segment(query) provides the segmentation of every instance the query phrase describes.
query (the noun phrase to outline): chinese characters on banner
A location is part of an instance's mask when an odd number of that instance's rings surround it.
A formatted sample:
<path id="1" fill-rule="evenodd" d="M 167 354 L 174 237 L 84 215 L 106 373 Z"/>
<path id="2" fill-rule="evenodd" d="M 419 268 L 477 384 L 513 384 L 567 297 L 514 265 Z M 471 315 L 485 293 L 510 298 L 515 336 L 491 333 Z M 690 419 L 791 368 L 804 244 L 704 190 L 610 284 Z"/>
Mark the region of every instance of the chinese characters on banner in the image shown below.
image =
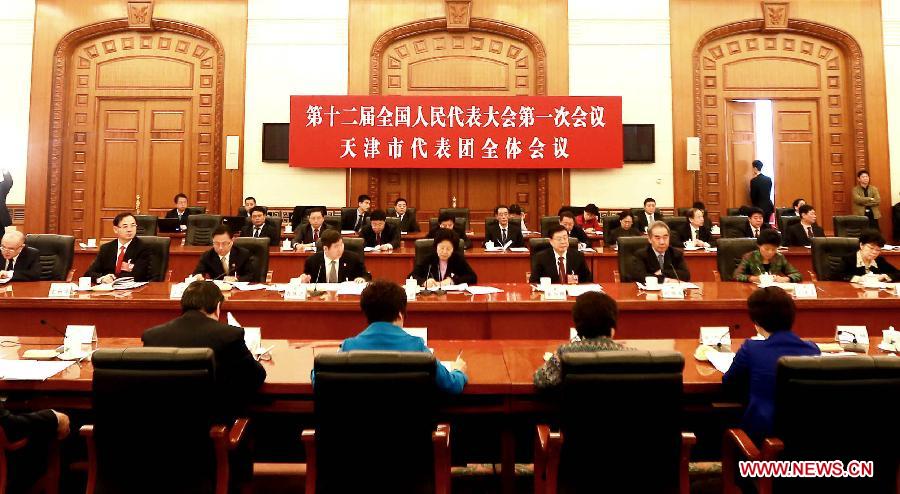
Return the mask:
<path id="1" fill-rule="evenodd" d="M 290 165 L 298 167 L 341 168 L 359 167 L 432 168 L 617 168 L 623 165 L 623 138 L 621 114 L 621 97 L 522 96 L 510 97 L 468 96 L 291 96 Z"/>

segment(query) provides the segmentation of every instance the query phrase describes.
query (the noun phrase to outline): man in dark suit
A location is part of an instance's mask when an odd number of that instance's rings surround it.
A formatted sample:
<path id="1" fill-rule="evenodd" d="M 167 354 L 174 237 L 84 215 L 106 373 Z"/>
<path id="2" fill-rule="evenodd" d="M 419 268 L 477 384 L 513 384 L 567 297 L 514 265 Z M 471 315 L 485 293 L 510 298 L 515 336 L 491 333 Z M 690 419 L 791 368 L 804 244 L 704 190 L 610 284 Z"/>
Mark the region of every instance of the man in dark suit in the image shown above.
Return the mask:
<path id="1" fill-rule="evenodd" d="M 250 352 L 244 340 L 244 332 L 242 328 L 219 323 L 220 308 L 224 298 L 220 290 L 215 284 L 204 281 L 194 281 L 184 290 L 181 300 L 182 315 L 172 321 L 146 330 L 142 336 L 143 346 L 152 347 L 211 348 L 215 355 L 216 380 L 219 402 L 223 415 L 232 419 L 242 413 L 266 378 L 266 371 Z"/>
<path id="2" fill-rule="evenodd" d="M 765 221 L 765 212 L 758 207 L 754 207 L 750 208 L 748 216 L 748 221 L 744 229 L 744 237 L 751 238 L 758 238 L 761 232 L 772 227 L 769 223 Z"/>
<path id="3" fill-rule="evenodd" d="M 369 213 L 368 213 L 371 203 L 371 198 L 365 194 L 358 195 L 358 206 L 355 210 L 349 211 L 342 211 L 342 230 L 352 230 L 357 232 L 361 230 L 368 218 Z"/>
<path id="4" fill-rule="evenodd" d="M 28 444 L 19 450 L 6 452 L 7 459 L 6 472 L 8 476 L 5 480 L 7 484 L 6 492 L 16 493 L 23 492 L 31 492 L 30 488 L 39 480 L 46 470 L 48 454 L 47 449 L 51 442 L 57 439 L 63 439 L 69 434 L 70 422 L 68 415 L 53 410 L 47 409 L 29 413 L 13 414 L 0 405 L 0 426 L 8 442 L 16 442 L 28 438 Z"/>
<path id="5" fill-rule="evenodd" d="M 709 228 L 705 226 L 704 211 L 696 208 L 691 208 L 686 215 L 688 222 L 680 225 L 676 232 L 680 241 L 685 242 L 690 242 L 692 246 L 701 247 L 709 247 L 712 240 L 711 232 Z"/>
<path id="6" fill-rule="evenodd" d="M 230 229 L 224 225 L 219 225 L 213 232 L 212 236 L 213 248 L 204 253 L 200 258 L 193 274 L 196 280 L 208 279 L 213 280 L 221 280 L 231 283 L 238 281 L 255 282 L 263 281 L 257 278 L 256 269 L 252 262 L 250 252 L 246 249 L 234 245 Z"/>
<path id="7" fill-rule="evenodd" d="M 12 219 L 7 206 L 7 197 L 13 185 L 13 180 L 11 174 L 8 169 L 3 169 L 2 176 L 3 180 L 0 184 L 0 238 L 4 235 L 6 227 L 12 225 Z"/>
<path id="8" fill-rule="evenodd" d="M 300 277 L 301 283 L 337 283 L 347 281 L 353 281 L 361 283 L 371 280 L 371 276 L 367 271 L 362 257 L 353 252 L 345 251 L 343 242 L 340 232 L 333 230 L 326 230 L 322 235 L 322 250 L 307 258 L 304 267 L 304 272 Z"/>
<path id="9" fill-rule="evenodd" d="M 257 206 L 256 200 L 253 196 L 249 196 L 244 199 L 244 205 L 239 207 L 237 212 L 237 216 L 243 216 L 250 217 L 250 213 L 253 208 Z"/>
<path id="10" fill-rule="evenodd" d="M 400 197 L 395 202 L 395 211 L 394 213 L 400 221 L 400 232 L 412 233 L 419 232 L 420 228 L 416 219 L 415 212 L 409 210 L 407 199 Z"/>
<path id="11" fill-rule="evenodd" d="M 583 254 L 574 248 L 569 248 L 569 237 L 564 225 L 552 225 L 548 231 L 551 247 L 534 255 L 530 282 L 539 282 L 541 277 L 549 277 L 554 284 L 568 283 L 568 275 L 578 275 L 578 283 L 589 283 L 593 281 L 593 276 L 585 261 Z"/>
<path id="12" fill-rule="evenodd" d="M 497 224 L 492 224 L 486 228 L 485 243 L 491 242 L 496 246 L 502 246 L 511 241 L 510 247 L 524 247 L 524 238 L 521 231 L 520 223 L 517 224 L 510 222 L 509 210 L 507 206 L 500 205 L 495 208 L 494 213 L 497 220 Z"/>
<path id="13" fill-rule="evenodd" d="M 372 247 L 378 250 L 391 250 L 400 246 L 400 231 L 390 224 L 385 221 L 387 217 L 385 212 L 381 210 L 375 210 L 371 215 L 369 223 L 360 230 L 359 235 L 364 241 L 364 247 Z"/>
<path id="14" fill-rule="evenodd" d="M 437 224 L 434 228 L 430 230 L 426 238 L 434 238 L 437 231 L 442 228 L 448 229 L 452 229 L 464 243 L 464 249 L 469 249 L 472 244 L 471 239 L 468 238 L 466 234 L 464 225 L 456 223 L 456 220 L 452 213 L 444 212 L 439 215 Z"/>
<path id="15" fill-rule="evenodd" d="M 642 282 L 648 276 L 656 276 L 660 282 L 690 281 L 690 273 L 681 250 L 670 246 L 670 230 L 666 223 L 659 221 L 650 226 L 648 237 L 650 245 L 645 249 L 635 252 L 632 262 L 632 272 L 635 279 Z"/>
<path id="16" fill-rule="evenodd" d="M 111 283 L 121 277 L 133 277 L 136 282 L 150 281 L 156 278 L 157 274 L 152 272 L 152 251 L 136 236 L 137 228 L 136 221 L 132 213 L 124 212 L 118 214 L 113 220 L 113 229 L 116 236 L 116 241 L 112 241 L 101 246 L 97 256 L 84 275 L 99 283 Z"/>
<path id="17" fill-rule="evenodd" d="M 809 204 L 805 204 L 799 208 L 800 221 L 787 228 L 785 234 L 785 245 L 790 246 L 807 246 L 811 245 L 811 239 L 815 237 L 824 237 L 825 233 L 823 229 L 815 223 L 817 219 L 815 210 L 813 206 Z"/>
<path id="18" fill-rule="evenodd" d="M 576 220 L 574 214 L 569 210 L 561 212 L 559 221 L 566 229 L 569 237 L 573 237 L 578 239 L 578 242 L 585 244 L 589 244 L 590 241 L 585 232 L 581 227 L 576 224 Z"/>
<path id="19" fill-rule="evenodd" d="M 645 232 L 648 230 L 649 226 L 658 221 L 661 221 L 663 217 L 662 213 L 657 211 L 656 203 L 655 199 L 649 197 L 644 200 L 644 211 L 642 214 L 638 214 L 635 220 L 635 225 L 641 232 Z"/>
<path id="20" fill-rule="evenodd" d="M 762 174 L 763 163 L 757 159 L 752 162 L 753 173 L 754 177 L 750 180 L 750 196 L 752 205 L 763 210 L 764 220 L 768 224 L 774 211 L 774 205 L 771 200 L 772 182 L 771 178 Z"/>
<path id="21" fill-rule="evenodd" d="M 753 291 L 748 300 L 748 311 L 757 331 L 764 339 L 758 340 L 746 339 L 735 355 L 732 365 L 722 378 L 723 387 L 747 403 L 741 426 L 756 442 L 773 433 L 777 360 L 783 356 L 810 356 L 819 355 L 820 351 L 814 343 L 803 341 L 791 331 L 795 318 L 796 309 L 793 299 L 780 287 L 768 287 Z"/>
<path id="22" fill-rule="evenodd" d="M 280 229 L 276 229 L 266 222 L 266 213 L 264 208 L 258 206 L 251 209 L 250 224 L 245 225 L 242 229 L 240 235 L 246 238 L 269 238 L 269 246 L 276 246 L 280 244 Z"/>
<path id="23" fill-rule="evenodd" d="M 174 202 L 176 207 L 170 210 L 166 213 L 165 218 L 178 219 L 179 223 L 182 227 L 182 230 L 186 229 L 187 219 L 190 213 L 187 209 L 188 203 L 188 199 L 186 195 L 181 192 L 174 197 Z"/>
<path id="24" fill-rule="evenodd" d="M 308 219 L 308 223 L 301 224 L 294 237 L 292 242 L 295 246 L 295 250 L 300 251 L 307 246 L 314 244 L 321 238 L 322 233 L 331 227 L 324 221 L 325 213 L 325 209 L 317 207 L 309 210 Z"/>
<path id="25" fill-rule="evenodd" d="M 38 250 L 32 247 L 25 246 L 25 235 L 19 231 L 11 230 L 0 238 L 0 262 L 0 281 L 7 279 L 11 281 L 39 281 L 41 273 L 40 255 Z"/>

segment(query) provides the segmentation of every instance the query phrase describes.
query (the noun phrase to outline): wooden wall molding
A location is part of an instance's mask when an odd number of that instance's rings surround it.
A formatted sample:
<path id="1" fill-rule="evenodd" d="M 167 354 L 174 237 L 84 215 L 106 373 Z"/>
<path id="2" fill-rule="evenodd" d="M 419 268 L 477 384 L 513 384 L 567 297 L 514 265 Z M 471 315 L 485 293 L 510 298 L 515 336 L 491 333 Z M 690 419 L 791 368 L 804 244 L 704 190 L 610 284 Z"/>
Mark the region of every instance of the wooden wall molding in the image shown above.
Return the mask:
<path id="1" fill-rule="evenodd" d="M 844 79 L 850 90 L 844 92 L 849 99 L 852 116 L 852 126 L 849 131 L 852 135 L 855 170 L 866 168 L 868 163 L 863 56 L 859 43 L 849 34 L 834 27 L 807 20 L 789 19 L 786 27 L 775 32 L 766 29 L 766 21 L 762 19 L 749 19 L 723 25 L 706 31 L 695 43 L 693 53 L 693 119 L 694 135 L 704 137 L 704 108 L 709 109 L 704 100 L 709 97 L 720 97 L 716 89 L 706 87 L 704 83 L 704 56 L 714 42 L 736 35 L 747 34 L 766 38 L 787 35 L 805 36 L 830 43 L 841 49 L 848 66 Z M 705 160 L 701 160 L 701 172 L 694 174 L 693 200 L 708 200 L 705 176 L 709 165 Z M 816 58 L 813 54 L 803 54 L 799 49 L 787 55 L 798 60 Z M 730 49 L 718 50 L 718 57 L 713 56 L 717 65 L 732 54 Z M 725 142 L 720 140 L 718 146 L 724 149 Z M 824 150 L 827 141 L 823 141 L 821 145 Z M 759 49 L 760 55 L 764 55 L 766 51 Z M 726 161 L 719 159 L 719 167 Z M 826 60 L 817 60 L 821 65 Z M 703 140 L 704 149 L 708 144 Z M 720 209 L 721 205 L 710 209 Z M 723 117 L 720 125 L 724 125 Z M 714 195 L 721 193 L 717 190 Z"/>
<path id="2" fill-rule="evenodd" d="M 66 128 L 67 86 L 71 73 L 67 63 L 71 58 L 74 47 L 87 40 L 125 31 L 131 31 L 128 18 L 103 21 L 80 27 L 69 32 L 60 40 L 54 52 L 51 94 L 50 138 L 48 158 L 47 232 L 59 234 L 61 206 L 61 187 L 63 160 L 64 139 Z M 219 186 L 221 178 L 221 167 L 224 103 L 224 68 L 225 56 L 223 44 L 209 31 L 201 27 L 190 23 L 165 19 L 153 19 L 152 23 L 154 31 L 165 31 L 186 35 L 203 40 L 215 47 L 217 64 L 215 96 L 216 104 L 212 167 L 209 204 L 216 211 L 220 206 Z"/>

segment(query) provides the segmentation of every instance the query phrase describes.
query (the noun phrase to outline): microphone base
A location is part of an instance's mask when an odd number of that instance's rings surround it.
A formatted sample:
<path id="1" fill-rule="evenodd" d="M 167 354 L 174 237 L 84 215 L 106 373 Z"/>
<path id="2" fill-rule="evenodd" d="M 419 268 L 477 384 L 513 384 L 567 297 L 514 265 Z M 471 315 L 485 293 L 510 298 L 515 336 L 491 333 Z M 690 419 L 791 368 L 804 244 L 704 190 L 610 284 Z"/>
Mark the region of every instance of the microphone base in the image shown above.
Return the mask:
<path id="1" fill-rule="evenodd" d="M 323 295 L 327 292 L 323 291 L 313 290 L 315 291 L 308 291 L 307 294 L 308 297 L 318 297 Z"/>

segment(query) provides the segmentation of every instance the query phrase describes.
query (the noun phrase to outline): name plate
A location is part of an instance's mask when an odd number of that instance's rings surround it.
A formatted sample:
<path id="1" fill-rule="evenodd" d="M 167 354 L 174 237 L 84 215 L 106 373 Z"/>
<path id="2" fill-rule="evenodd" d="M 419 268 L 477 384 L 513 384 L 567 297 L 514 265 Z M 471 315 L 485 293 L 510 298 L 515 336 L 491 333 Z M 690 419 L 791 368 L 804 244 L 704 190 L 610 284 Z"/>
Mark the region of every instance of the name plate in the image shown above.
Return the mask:
<path id="1" fill-rule="evenodd" d="M 672 283 L 665 283 L 661 285 L 661 295 L 663 299 L 684 299 L 685 295 L 684 290 L 679 282 L 678 284 Z"/>
<path id="2" fill-rule="evenodd" d="M 51 283 L 48 296 L 52 298 L 68 298 L 72 296 L 73 292 L 73 284 L 69 283 Z"/>
<path id="3" fill-rule="evenodd" d="M 171 286 L 169 297 L 171 299 L 176 299 L 181 300 L 183 293 L 188 285 L 187 283 L 176 283 Z"/>
<path id="4" fill-rule="evenodd" d="M 798 284 L 795 288 L 795 298 L 803 298 L 812 299 L 817 298 L 817 290 L 814 284 Z"/>
<path id="5" fill-rule="evenodd" d="M 308 296 L 307 291 L 307 287 L 306 285 L 290 283 L 287 286 L 284 293 L 284 300 L 307 300 Z"/>
<path id="6" fill-rule="evenodd" d="M 544 290 L 544 300 L 567 300 L 568 294 L 565 285 L 551 285 Z"/>
<path id="7" fill-rule="evenodd" d="M 700 327 L 700 344 L 714 347 L 723 346 L 730 346 L 731 342 L 730 337 L 730 328 L 726 326 L 722 327 Z"/>
<path id="8" fill-rule="evenodd" d="M 869 339 L 866 326 L 836 326 L 836 340 L 840 343 L 844 344 L 867 345 L 869 344 Z"/>

